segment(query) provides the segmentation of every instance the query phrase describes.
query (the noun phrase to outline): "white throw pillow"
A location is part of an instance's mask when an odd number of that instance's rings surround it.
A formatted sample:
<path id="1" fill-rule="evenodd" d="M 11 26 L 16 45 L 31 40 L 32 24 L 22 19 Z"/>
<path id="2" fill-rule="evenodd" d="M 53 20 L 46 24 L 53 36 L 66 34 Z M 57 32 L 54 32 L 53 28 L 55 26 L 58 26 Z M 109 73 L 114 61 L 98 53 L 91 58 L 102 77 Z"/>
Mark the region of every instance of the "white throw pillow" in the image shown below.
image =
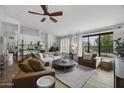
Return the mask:
<path id="1" fill-rule="evenodd" d="M 91 59 L 91 54 L 89 53 L 85 53 L 84 55 L 84 59 L 92 60 Z"/>
<path id="2" fill-rule="evenodd" d="M 43 59 L 43 54 L 41 53 L 39 53 L 40 58 Z"/>

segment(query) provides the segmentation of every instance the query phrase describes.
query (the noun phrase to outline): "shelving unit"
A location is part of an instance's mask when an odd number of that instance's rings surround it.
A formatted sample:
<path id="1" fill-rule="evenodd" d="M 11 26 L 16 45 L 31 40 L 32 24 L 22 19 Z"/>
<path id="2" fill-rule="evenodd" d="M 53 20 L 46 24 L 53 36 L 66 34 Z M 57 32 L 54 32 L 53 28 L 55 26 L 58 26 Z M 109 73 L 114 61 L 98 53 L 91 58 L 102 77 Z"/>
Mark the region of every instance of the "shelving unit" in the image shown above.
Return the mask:
<path id="1" fill-rule="evenodd" d="M 23 61 L 24 59 L 30 55 L 31 55 L 32 52 L 39 52 L 43 50 L 45 50 L 44 47 L 45 45 L 42 44 L 42 46 L 39 41 L 34 43 L 30 42 L 30 44 L 26 44 L 23 39 L 21 42 L 21 44 L 18 44 L 18 53 L 17 51 L 18 55 L 17 60 L 19 61 Z"/>

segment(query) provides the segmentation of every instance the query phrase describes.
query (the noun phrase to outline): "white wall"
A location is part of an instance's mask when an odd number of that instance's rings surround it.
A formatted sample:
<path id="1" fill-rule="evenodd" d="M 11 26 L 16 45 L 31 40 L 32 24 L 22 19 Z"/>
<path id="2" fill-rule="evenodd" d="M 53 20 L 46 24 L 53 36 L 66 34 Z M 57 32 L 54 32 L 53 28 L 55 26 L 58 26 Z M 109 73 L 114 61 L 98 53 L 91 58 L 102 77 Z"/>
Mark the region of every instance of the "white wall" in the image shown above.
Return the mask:
<path id="1" fill-rule="evenodd" d="M 20 29 L 21 25 L 22 25 L 24 24 L 19 21 L 11 17 L 6 15 L 5 13 L 4 15 L 4 10 L 0 8 L 0 36 L 2 36 L 2 31 L 1 22 L 6 22 L 11 24 L 15 24 L 18 25 L 18 31 L 19 33 L 18 38 L 19 40 L 23 40 L 28 42 L 29 41 L 35 42 L 38 41 L 42 41 L 42 40 L 41 36 L 43 35 L 41 35 L 37 36 L 33 34 L 31 36 L 31 32 L 29 36 L 26 32 L 26 34 L 20 34 Z M 54 43 L 56 42 L 56 37 L 50 34 L 44 34 L 46 39 L 45 40 L 46 44 L 48 44 L 48 46 L 46 47 L 50 48 L 53 44 Z M 41 34 L 41 32 L 44 32 L 40 29 L 38 30 L 40 31 L 39 34 Z"/>
<path id="2" fill-rule="evenodd" d="M 113 37 L 114 41 L 115 40 L 121 37 L 123 40 L 124 38 L 124 28 L 122 28 L 114 30 Z"/>
<path id="3" fill-rule="evenodd" d="M 36 36 L 30 35 L 20 34 L 19 36 L 19 40 L 21 43 L 21 40 L 24 40 L 25 43 L 34 42 L 40 41 L 40 38 Z"/>
<path id="4" fill-rule="evenodd" d="M 2 22 L 12 23 L 13 24 L 20 24 L 20 22 L 15 19 L 12 18 L 8 16 L 1 12 L 1 9 L 0 12 L 0 31 L 1 37 L 3 35 L 2 30 Z M 1 53 L 5 53 L 7 45 L 5 40 L 7 39 L 3 37 L 3 43 L 1 45 L 2 48 L 0 50 L 2 50 Z"/>
<path id="5" fill-rule="evenodd" d="M 53 35 L 48 34 L 48 50 L 55 42 L 56 44 L 56 37 Z"/>
<path id="6" fill-rule="evenodd" d="M 20 30 L 19 39 L 18 39 L 20 43 L 22 39 L 23 40 L 25 40 L 23 41 L 27 44 L 28 43 L 29 44 L 31 42 L 35 42 L 40 41 L 40 39 L 39 30 L 31 28 L 24 26 L 20 26 Z"/>

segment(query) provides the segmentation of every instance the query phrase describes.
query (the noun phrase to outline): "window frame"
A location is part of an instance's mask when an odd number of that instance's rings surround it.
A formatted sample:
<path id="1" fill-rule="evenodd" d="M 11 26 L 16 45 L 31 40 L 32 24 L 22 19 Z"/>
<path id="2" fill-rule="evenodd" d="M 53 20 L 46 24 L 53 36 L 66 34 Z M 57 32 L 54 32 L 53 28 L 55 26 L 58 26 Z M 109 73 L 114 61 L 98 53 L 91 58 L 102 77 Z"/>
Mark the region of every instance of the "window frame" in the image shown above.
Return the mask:
<path id="1" fill-rule="evenodd" d="M 111 34 L 113 35 L 113 32 L 104 32 L 106 33 L 101 33 L 89 35 L 82 36 L 82 38 L 86 38 L 87 36 L 88 40 L 88 54 L 90 52 L 90 48 L 89 41 L 90 43 L 89 38 L 89 37 L 96 36 L 98 36 L 99 40 L 98 47 L 99 48 L 98 51 L 98 56 L 101 56 L 101 40 L 100 40 L 102 35 Z M 113 39 L 113 38 L 112 37 L 112 39 Z M 85 47 L 86 47 L 86 46 L 85 45 Z"/>

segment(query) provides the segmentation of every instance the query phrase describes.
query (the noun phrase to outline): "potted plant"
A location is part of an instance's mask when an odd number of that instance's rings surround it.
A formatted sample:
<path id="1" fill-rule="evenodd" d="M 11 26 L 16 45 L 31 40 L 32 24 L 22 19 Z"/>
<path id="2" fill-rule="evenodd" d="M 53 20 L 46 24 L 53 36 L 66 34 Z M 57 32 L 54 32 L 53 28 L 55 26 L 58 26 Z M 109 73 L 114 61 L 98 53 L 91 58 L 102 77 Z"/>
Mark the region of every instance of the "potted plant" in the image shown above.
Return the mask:
<path id="1" fill-rule="evenodd" d="M 114 48 L 115 52 L 116 56 L 117 54 L 117 59 L 115 59 L 115 75 L 120 78 L 123 79 L 124 79 L 124 39 L 118 38 L 119 39 L 115 40 L 115 50 Z"/>
<path id="2" fill-rule="evenodd" d="M 118 38 L 118 39 L 113 41 L 115 41 L 115 53 L 119 59 L 123 60 L 124 62 L 124 39 Z"/>

